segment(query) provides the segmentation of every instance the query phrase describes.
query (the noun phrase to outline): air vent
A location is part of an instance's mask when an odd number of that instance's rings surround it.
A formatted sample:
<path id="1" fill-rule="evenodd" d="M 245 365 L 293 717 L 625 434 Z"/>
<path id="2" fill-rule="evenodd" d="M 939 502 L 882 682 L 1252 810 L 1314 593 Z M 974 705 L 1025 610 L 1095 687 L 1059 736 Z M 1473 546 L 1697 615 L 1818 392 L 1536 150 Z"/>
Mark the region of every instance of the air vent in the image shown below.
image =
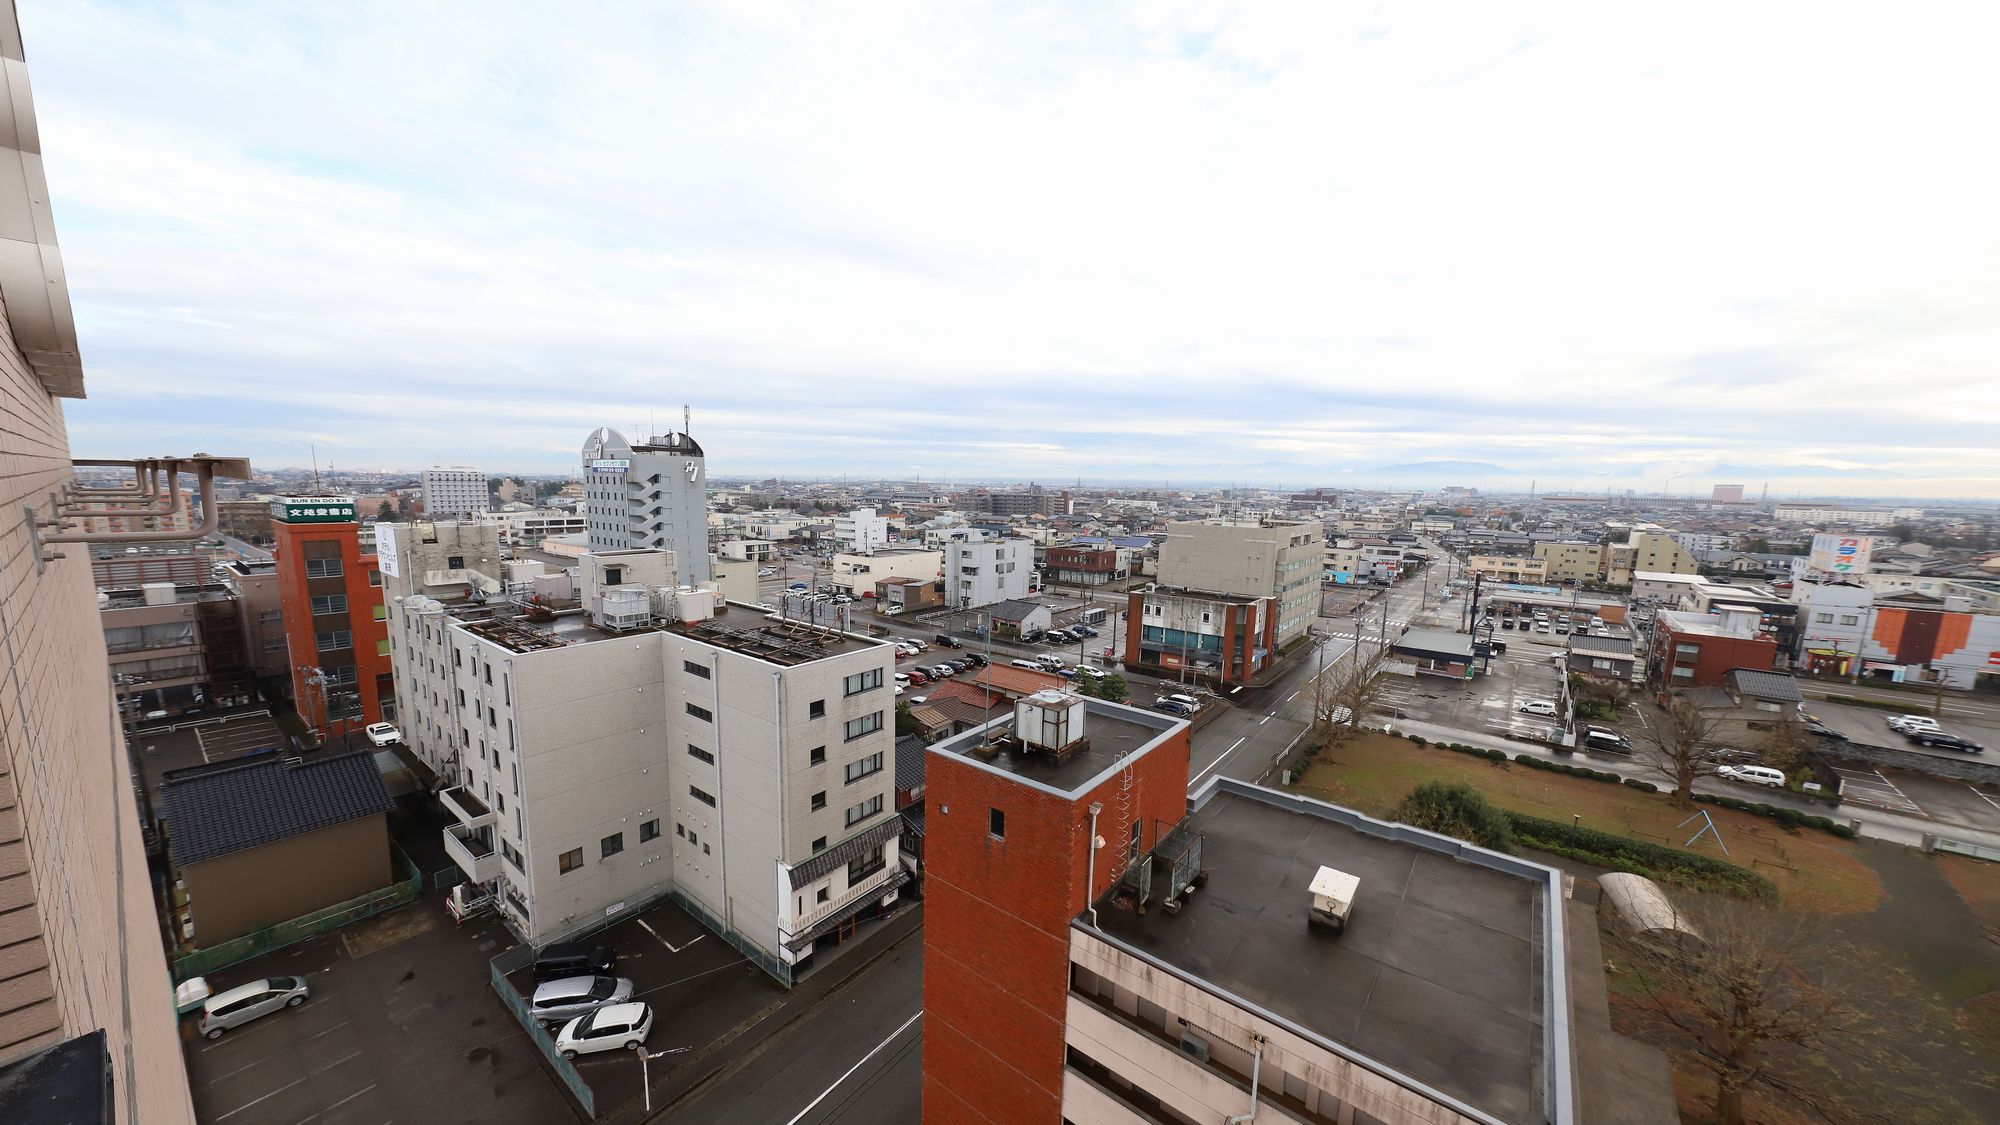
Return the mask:
<path id="1" fill-rule="evenodd" d="M 1182 1052 L 1195 1060 L 1205 1063 L 1210 1060 L 1210 1045 L 1207 1040 L 1184 1029 L 1178 1046 Z"/>

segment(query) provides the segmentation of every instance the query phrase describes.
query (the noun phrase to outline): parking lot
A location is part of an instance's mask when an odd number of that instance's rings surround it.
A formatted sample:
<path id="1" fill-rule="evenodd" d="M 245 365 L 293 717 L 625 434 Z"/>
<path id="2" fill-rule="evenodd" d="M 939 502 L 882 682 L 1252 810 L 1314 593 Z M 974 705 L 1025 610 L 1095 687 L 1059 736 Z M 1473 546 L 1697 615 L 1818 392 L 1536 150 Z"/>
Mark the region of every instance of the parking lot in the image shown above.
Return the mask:
<path id="1" fill-rule="evenodd" d="M 1953 760 L 1984 760 L 2000 740 L 1991 728 L 1965 714 L 1953 714 L 1958 709 L 1948 705 L 1939 720 L 1946 731 L 1970 738 L 1987 746 L 1987 753 L 1973 754 L 1963 751 L 1923 746 L 1910 741 L 1886 725 L 1897 712 L 1833 702 L 1808 696 L 1807 708 L 1814 717 L 1854 742 L 1903 750 L 1911 753 Z M 1910 700 L 1909 713 L 1930 715 L 1929 700 L 1916 696 Z M 1809 683 L 1804 685 L 1810 691 L 1837 691 L 1837 687 L 1827 687 Z"/>
<path id="2" fill-rule="evenodd" d="M 1560 646 L 1517 640 L 1508 645 L 1508 651 L 1493 658 L 1485 672 L 1468 681 L 1425 675 L 1391 677 L 1379 696 L 1377 708 L 1392 718 L 1405 718 L 1530 741 L 1546 740 L 1560 724 L 1560 718 L 1526 713 L 1520 708 L 1529 703 L 1555 704 L 1559 699 L 1561 672 L 1553 657 L 1561 652 Z"/>

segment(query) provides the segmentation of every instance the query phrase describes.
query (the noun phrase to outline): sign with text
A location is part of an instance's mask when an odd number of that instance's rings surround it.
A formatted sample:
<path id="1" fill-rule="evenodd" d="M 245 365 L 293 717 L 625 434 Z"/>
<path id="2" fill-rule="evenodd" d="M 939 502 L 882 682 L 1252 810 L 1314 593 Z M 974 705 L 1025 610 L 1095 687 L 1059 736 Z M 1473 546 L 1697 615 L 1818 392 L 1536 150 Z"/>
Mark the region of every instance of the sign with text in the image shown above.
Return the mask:
<path id="1" fill-rule="evenodd" d="M 396 537 L 396 524 L 378 523 L 374 526 L 378 560 L 378 568 L 384 575 L 401 578 Z"/>
<path id="2" fill-rule="evenodd" d="M 605 473 L 624 473 L 629 471 L 630 465 L 629 459 L 595 459 L 590 462 L 589 468 L 590 472 Z"/>
<path id="3" fill-rule="evenodd" d="M 271 505 L 271 517 L 289 524 L 355 522 L 355 498 L 351 496 L 329 496 L 325 497 L 287 497 L 274 500 Z"/>
<path id="4" fill-rule="evenodd" d="M 1867 573 L 1871 552 L 1872 538 L 1863 536 L 1821 534 L 1814 536 L 1808 563 L 1809 569 L 1833 575 L 1858 575 Z"/>

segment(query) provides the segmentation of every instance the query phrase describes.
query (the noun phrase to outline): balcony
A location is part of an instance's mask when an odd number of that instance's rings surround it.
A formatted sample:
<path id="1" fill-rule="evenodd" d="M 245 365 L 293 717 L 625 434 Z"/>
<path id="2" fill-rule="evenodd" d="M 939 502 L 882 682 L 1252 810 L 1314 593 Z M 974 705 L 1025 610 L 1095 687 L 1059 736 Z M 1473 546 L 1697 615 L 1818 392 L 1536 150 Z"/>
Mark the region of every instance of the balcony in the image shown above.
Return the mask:
<path id="1" fill-rule="evenodd" d="M 500 873 L 500 859 L 494 848 L 490 831 L 484 828 L 473 829 L 462 826 L 453 826 L 445 830 L 443 843 L 448 854 L 473 883 L 485 883 L 496 879 Z"/>
<path id="2" fill-rule="evenodd" d="M 493 825 L 498 817 L 466 786 L 455 786 L 438 792 L 439 800 L 464 828 L 480 829 Z"/>

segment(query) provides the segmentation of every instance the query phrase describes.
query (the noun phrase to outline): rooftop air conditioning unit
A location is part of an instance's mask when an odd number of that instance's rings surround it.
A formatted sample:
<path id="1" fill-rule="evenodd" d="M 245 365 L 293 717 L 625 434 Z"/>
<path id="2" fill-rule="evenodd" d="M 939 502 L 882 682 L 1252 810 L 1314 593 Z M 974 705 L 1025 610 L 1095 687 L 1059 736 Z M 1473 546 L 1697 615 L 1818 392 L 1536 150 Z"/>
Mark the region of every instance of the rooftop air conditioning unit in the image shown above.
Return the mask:
<path id="1" fill-rule="evenodd" d="M 1322 866 L 1318 870 L 1310 885 L 1311 903 L 1308 915 L 1309 929 L 1316 927 L 1327 929 L 1336 936 L 1342 933 L 1349 921 L 1358 887 L 1359 877 Z"/>

